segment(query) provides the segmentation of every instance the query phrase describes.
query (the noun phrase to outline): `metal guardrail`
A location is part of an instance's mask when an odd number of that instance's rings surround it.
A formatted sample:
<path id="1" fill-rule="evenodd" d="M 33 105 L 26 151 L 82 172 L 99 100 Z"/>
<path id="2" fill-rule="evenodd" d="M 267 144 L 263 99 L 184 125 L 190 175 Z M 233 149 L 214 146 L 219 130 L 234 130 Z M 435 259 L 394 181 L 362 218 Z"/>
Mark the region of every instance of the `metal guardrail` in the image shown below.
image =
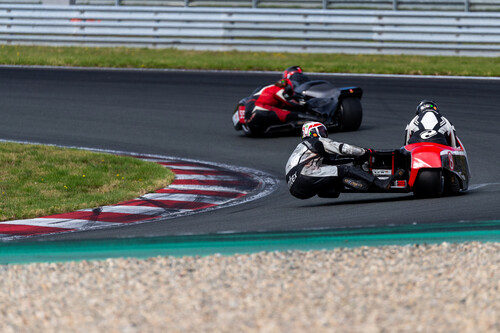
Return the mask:
<path id="1" fill-rule="evenodd" d="M 385 10 L 419 10 L 440 11 L 444 10 L 449 11 L 500 11 L 500 0 L 0 0 L 0 4 L 44 4 L 106 6 L 156 6 L 179 7 L 229 7 L 262 8 L 281 8 L 314 9 L 362 9 Z"/>
<path id="2" fill-rule="evenodd" d="M 500 56 L 500 13 L 435 12 L 408 12 L 349 10 L 302 10 L 280 9 L 196 8 L 69 6 L 0 5 L 0 43 L 18 44 L 70 45 L 147 47 L 204 50 L 226 50 L 288 52 L 397 54 Z"/>
<path id="3" fill-rule="evenodd" d="M 12 4 L 16 5 L 23 4 L 39 4 L 41 5 L 43 0 L 0 0 L 0 5 L 7 4 Z"/>
<path id="4" fill-rule="evenodd" d="M 240 7 L 263 8 L 295 8 L 318 9 L 366 9 L 389 10 L 435 10 L 470 11 L 500 11 L 500 1 L 496 0 L 72 0 L 77 5 L 96 5 L 151 6 L 181 6 L 190 7 L 205 6 L 212 7 L 216 6 L 221 7 Z M 37 1 L 35 0 L 22 0 L 25 1 Z M 0 1 L 10 1 L 8 0 L 0 0 Z M 20 0 L 11 0 L 14 1 L 22 1 Z"/>

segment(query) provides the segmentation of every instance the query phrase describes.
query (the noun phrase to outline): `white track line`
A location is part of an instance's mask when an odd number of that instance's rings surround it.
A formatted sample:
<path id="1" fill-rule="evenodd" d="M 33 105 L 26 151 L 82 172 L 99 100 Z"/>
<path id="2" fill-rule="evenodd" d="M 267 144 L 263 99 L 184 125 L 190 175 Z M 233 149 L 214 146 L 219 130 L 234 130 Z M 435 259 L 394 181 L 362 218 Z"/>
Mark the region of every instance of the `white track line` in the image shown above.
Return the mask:
<path id="1" fill-rule="evenodd" d="M 1 225 L 28 225 L 40 227 L 46 227 L 68 229 L 83 229 L 90 224 L 94 227 L 108 227 L 114 225 L 123 225 L 123 223 L 106 222 L 76 219 L 45 218 L 34 218 L 36 219 L 17 220 L 0 222 Z"/>

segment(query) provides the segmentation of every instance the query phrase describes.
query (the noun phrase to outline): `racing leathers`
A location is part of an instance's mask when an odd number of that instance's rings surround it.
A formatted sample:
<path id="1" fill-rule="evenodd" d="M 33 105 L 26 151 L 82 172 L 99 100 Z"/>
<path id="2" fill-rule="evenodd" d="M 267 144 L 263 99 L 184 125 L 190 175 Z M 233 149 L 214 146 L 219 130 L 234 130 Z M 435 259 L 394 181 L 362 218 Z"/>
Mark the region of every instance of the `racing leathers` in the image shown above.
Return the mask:
<path id="1" fill-rule="evenodd" d="M 278 124 L 298 119 L 298 114 L 292 111 L 298 111 L 304 107 L 294 100 L 293 100 L 287 88 L 277 86 L 273 84 L 264 87 L 256 92 L 247 102 L 245 106 L 245 114 L 246 124 L 255 132 L 263 132 L 270 124 L 273 125 Z"/>
<path id="2" fill-rule="evenodd" d="M 428 109 L 423 111 L 422 111 L 414 117 L 406 127 L 405 140 L 405 145 L 420 142 L 433 142 L 457 148 L 458 146 L 458 141 L 456 135 L 454 126 L 444 116 L 432 109 Z"/>
<path id="3" fill-rule="evenodd" d="M 347 184 L 364 191 L 372 184 L 379 186 L 388 186 L 383 182 L 377 183 L 377 179 L 371 174 L 353 165 L 354 158 L 360 158 L 368 154 L 369 150 L 352 145 L 347 144 L 334 141 L 328 138 L 318 137 L 307 137 L 296 148 L 288 160 L 285 170 L 286 172 L 286 180 L 291 194 L 296 197 L 302 199 L 307 199 L 317 195 L 321 197 L 337 197 L 339 193 L 334 190 L 347 180 L 352 182 Z"/>

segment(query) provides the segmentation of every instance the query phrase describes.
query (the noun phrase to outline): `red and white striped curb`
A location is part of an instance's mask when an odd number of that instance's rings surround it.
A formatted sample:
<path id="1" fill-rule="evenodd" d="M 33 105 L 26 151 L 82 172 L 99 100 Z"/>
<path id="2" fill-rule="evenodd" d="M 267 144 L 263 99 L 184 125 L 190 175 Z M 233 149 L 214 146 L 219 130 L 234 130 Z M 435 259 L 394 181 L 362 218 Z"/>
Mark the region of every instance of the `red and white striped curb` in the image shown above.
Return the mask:
<path id="1" fill-rule="evenodd" d="M 4 241 L 35 236 L 124 226 L 133 224 L 160 221 L 177 217 L 235 205 L 254 200 L 269 194 L 276 189 L 278 182 L 274 177 L 257 170 L 246 168 L 179 158 L 154 155 L 138 155 L 121 152 L 98 150 L 102 152 L 134 156 L 142 159 L 158 163 L 172 170 L 176 175 L 174 181 L 167 187 L 132 200 L 121 202 L 113 205 L 30 219 L 17 220 L 0 222 L 0 240 Z"/>

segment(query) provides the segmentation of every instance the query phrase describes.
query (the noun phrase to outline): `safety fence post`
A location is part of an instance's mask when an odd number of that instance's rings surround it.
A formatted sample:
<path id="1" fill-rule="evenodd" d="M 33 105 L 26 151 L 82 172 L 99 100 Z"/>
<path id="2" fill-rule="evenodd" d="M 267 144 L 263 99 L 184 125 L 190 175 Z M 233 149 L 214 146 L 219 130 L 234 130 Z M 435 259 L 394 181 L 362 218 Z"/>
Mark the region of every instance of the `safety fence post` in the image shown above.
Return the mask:
<path id="1" fill-rule="evenodd" d="M 256 0 L 252 0 L 252 8 L 257 8 L 258 6 L 258 2 L 260 1 Z"/>
<path id="2" fill-rule="evenodd" d="M 469 12 L 470 2 L 469 0 L 464 0 L 464 10 L 465 12 Z"/>
<path id="3" fill-rule="evenodd" d="M 327 9 L 328 7 L 328 0 L 323 0 L 322 3 L 322 7 L 323 9 Z"/>

